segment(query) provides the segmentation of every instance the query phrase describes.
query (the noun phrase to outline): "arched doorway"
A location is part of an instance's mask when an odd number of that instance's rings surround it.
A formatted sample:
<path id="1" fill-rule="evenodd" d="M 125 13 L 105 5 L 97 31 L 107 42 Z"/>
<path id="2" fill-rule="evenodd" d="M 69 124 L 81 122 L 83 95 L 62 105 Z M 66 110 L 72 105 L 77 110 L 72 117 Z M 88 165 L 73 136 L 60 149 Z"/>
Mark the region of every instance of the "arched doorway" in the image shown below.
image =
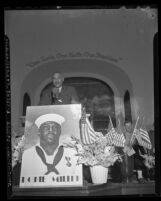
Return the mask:
<path id="1" fill-rule="evenodd" d="M 125 117 L 125 121 L 131 121 L 132 122 L 131 106 L 130 99 L 130 94 L 128 90 L 127 90 L 124 95 L 124 103 Z"/>
<path id="2" fill-rule="evenodd" d="M 31 106 L 31 100 L 29 94 L 26 92 L 23 97 L 23 103 L 22 116 L 23 118 L 26 114 L 26 110 L 27 106 Z M 26 126 L 25 125 L 25 123 L 23 119 L 22 118 L 22 122 L 20 123 L 22 123 L 22 127 Z"/>
<path id="3" fill-rule="evenodd" d="M 23 114 L 21 115 L 25 116 L 26 114 L 26 110 L 27 106 L 30 106 L 31 105 L 31 101 L 30 97 L 28 93 L 25 93 L 23 99 Z"/>
<path id="4" fill-rule="evenodd" d="M 101 80 L 95 78 L 87 77 L 67 77 L 69 78 L 65 78 L 64 85 L 73 86 L 76 90 L 79 98 L 79 102 L 83 105 L 85 106 L 86 110 L 91 116 L 90 115 L 90 120 L 92 121 L 94 129 L 97 131 L 102 131 L 108 128 L 109 120 L 108 114 L 109 115 L 110 115 L 113 122 L 114 126 L 116 125 L 115 114 L 115 113 L 114 92 L 110 86 Z M 51 81 L 43 88 L 41 92 L 40 97 L 44 90 L 49 89 L 52 85 Z"/>
<path id="5" fill-rule="evenodd" d="M 93 78 L 102 81 L 106 84 L 110 86 L 113 91 L 114 95 L 115 109 L 115 114 L 116 118 L 119 114 L 122 114 L 124 119 L 124 107 L 123 98 L 125 90 L 129 89 L 128 90 L 133 98 L 133 89 L 131 81 L 125 71 L 116 65 L 103 60 L 94 59 L 80 58 L 77 59 L 64 59 L 56 60 L 42 64 L 34 68 L 26 77 L 21 86 L 20 99 L 20 104 L 19 117 L 22 113 L 22 108 L 24 91 L 26 91 L 30 94 L 31 100 L 31 105 L 35 106 L 39 104 L 40 95 L 42 91 L 51 81 L 51 76 L 53 72 L 60 72 L 64 74 L 65 79 L 78 77 L 87 78 Z M 134 109 L 133 104 L 132 107 L 132 112 Z M 121 79 L 121 84 L 119 83 Z M 108 121 L 108 118 L 105 119 Z"/>

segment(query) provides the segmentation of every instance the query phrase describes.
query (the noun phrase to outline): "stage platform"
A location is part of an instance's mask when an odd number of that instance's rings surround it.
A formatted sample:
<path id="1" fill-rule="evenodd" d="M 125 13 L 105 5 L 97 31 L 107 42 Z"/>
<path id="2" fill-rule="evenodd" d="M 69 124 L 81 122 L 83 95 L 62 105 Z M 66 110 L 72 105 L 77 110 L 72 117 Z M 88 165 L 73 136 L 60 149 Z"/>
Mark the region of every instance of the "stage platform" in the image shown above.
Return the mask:
<path id="1" fill-rule="evenodd" d="M 86 184 L 82 186 L 84 187 L 71 187 L 43 188 L 19 188 L 18 186 L 14 186 L 12 189 L 13 191 L 12 196 L 16 197 L 19 196 L 23 196 L 27 197 L 34 196 L 42 196 L 46 197 L 55 196 L 101 196 L 108 196 L 114 195 L 112 196 L 125 195 L 154 195 L 155 193 L 155 182 L 153 181 L 144 184 L 134 183 L 123 184 L 121 183 L 113 183 L 109 181 L 105 184 L 98 185 L 90 184 Z"/>

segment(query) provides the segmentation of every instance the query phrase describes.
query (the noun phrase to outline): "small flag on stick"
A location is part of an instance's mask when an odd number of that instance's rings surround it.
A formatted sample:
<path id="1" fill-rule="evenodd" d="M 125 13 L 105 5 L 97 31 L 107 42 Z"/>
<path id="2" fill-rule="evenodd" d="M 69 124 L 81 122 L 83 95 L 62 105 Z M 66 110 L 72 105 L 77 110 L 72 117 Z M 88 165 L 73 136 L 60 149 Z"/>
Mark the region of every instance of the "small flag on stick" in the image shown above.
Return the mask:
<path id="1" fill-rule="evenodd" d="M 144 148 L 151 149 L 152 147 L 152 146 L 148 132 L 147 133 L 146 129 L 143 129 L 143 127 L 144 117 L 142 123 L 142 124 L 136 136 L 136 138 L 140 146 L 143 146 Z"/>
<path id="2" fill-rule="evenodd" d="M 149 135 L 147 131 L 141 128 L 140 127 L 140 132 L 141 140 L 140 145 L 141 145 L 146 148 L 149 149 L 153 148 L 152 147 L 151 141 L 150 140 Z"/>
<path id="3" fill-rule="evenodd" d="M 114 144 L 113 143 L 114 136 L 116 131 L 115 130 L 112 123 L 111 117 L 109 115 L 110 122 L 108 130 L 109 130 L 107 134 L 106 135 L 107 140 L 110 145 Z"/>
<path id="4" fill-rule="evenodd" d="M 81 120 L 81 139 L 83 144 L 90 144 L 94 143 L 97 137 L 97 136 L 88 119 L 85 112 L 83 112 Z"/>
<path id="5" fill-rule="evenodd" d="M 114 133 L 113 144 L 118 147 L 124 147 L 125 142 L 125 138 L 123 133 L 121 132 L 120 123 L 119 119 L 118 118 L 118 129 L 119 133 L 117 132 Z"/>
<path id="6" fill-rule="evenodd" d="M 137 129 L 138 119 L 139 121 L 139 116 L 138 116 L 135 126 L 134 131 L 133 129 L 133 133 L 131 137 L 130 144 L 132 145 L 133 144 L 135 140 L 137 135 L 139 134 L 139 130 Z"/>
<path id="7" fill-rule="evenodd" d="M 134 153 L 135 155 L 135 151 L 131 146 L 131 150 L 130 148 L 127 152 L 127 154 L 129 157 L 133 155 Z"/>

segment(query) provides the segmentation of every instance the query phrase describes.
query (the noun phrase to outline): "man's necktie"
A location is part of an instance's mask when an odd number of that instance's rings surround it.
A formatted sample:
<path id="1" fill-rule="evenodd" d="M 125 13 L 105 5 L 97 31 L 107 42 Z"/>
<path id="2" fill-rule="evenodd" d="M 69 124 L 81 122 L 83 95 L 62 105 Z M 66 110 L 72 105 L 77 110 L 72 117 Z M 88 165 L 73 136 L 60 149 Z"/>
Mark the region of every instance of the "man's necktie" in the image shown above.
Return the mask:
<path id="1" fill-rule="evenodd" d="M 46 162 L 45 154 L 44 153 L 42 149 L 38 146 L 36 146 L 36 151 L 39 156 L 44 164 L 47 166 L 47 172 L 44 174 L 46 175 L 50 173 L 51 172 L 56 172 L 54 173 L 59 174 L 58 170 L 54 167 L 60 162 L 60 161 L 63 155 L 64 151 L 63 146 L 60 146 L 56 155 L 53 161 L 53 164 L 50 164 Z"/>
<path id="2" fill-rule="evenodd" d="M 63 102 L 61 98 L 61 91 L 58 90 L 60 89 L 55 87 L 53 88 L 52 89 L 51 95 L 52 99 L 52 103 L 55 104 L 59 104 Z"/>

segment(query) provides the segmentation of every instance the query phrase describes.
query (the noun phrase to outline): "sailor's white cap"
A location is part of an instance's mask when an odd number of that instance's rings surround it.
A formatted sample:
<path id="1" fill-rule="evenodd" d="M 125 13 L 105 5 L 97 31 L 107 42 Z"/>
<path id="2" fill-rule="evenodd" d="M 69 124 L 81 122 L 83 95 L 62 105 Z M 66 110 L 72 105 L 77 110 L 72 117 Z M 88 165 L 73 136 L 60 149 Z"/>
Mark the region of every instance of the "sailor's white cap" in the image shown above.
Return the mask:
<path id="1" fill-rule="evenodd" d="M 50 113 L 51 114 L 47 114 L 39 116 L 35 121 L 36 126 L 37 124 L 38 129 L 41 125 L 42 124 L 48 121 L 52 121 L 58 123 L 60 126 L 64 121 L 65 123 L 65 118 L 62 116 L 58 114 L 54 114 Z"/>

